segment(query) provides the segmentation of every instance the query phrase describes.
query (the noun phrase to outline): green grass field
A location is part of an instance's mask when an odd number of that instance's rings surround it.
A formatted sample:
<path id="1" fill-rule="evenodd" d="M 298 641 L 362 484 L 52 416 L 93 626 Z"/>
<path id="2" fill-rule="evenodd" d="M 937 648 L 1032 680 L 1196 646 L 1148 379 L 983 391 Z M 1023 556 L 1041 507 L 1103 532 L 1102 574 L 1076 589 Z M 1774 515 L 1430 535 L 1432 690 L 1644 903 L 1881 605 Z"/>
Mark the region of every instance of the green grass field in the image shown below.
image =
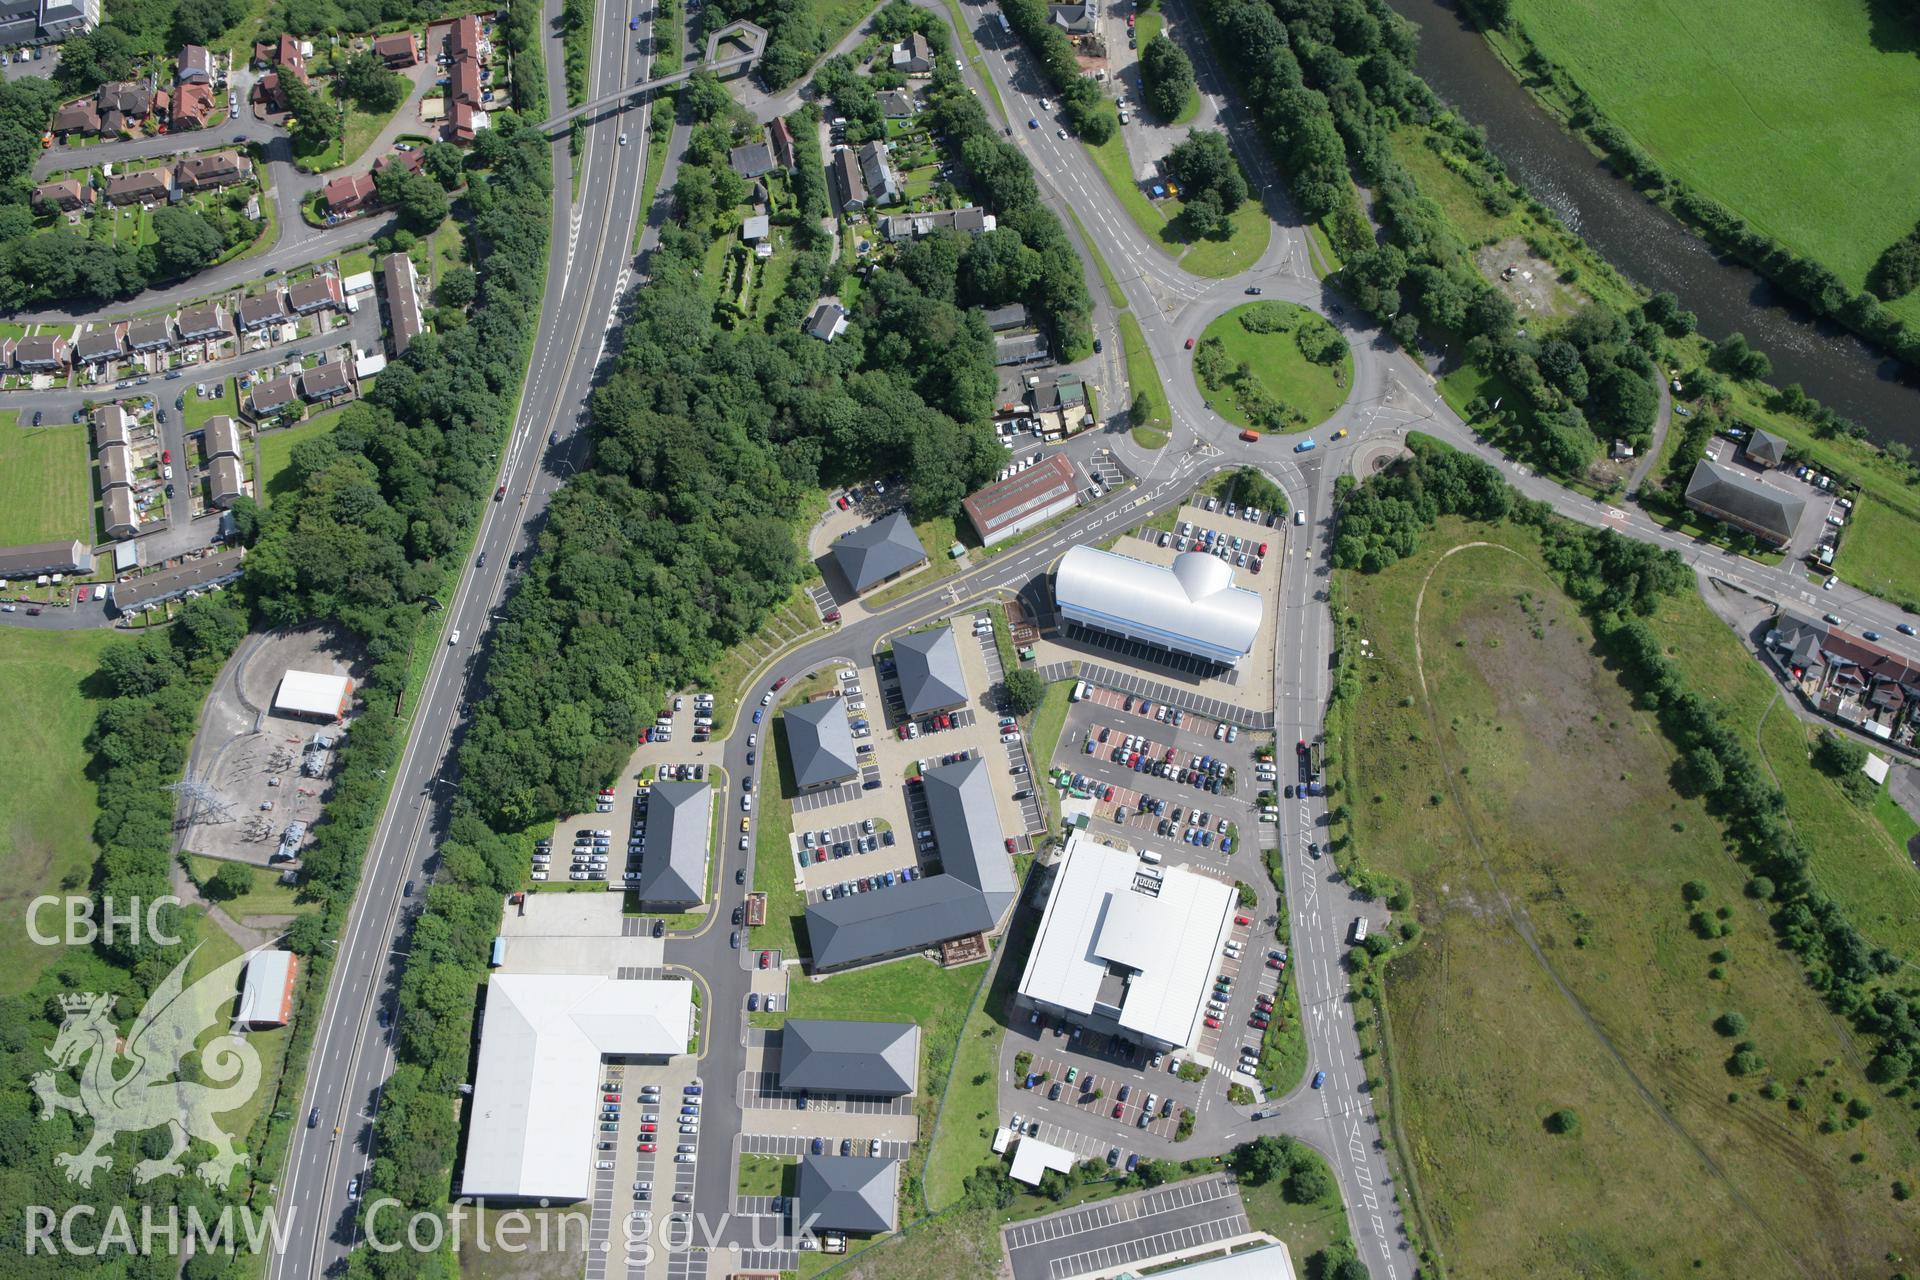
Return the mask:
<path id="1" fill-rule="evenodd" d="M 1685 668 L 1692 686 L 1710 695 L 1739 728 L 1748 744 L 1757 744 L 1767 767 L 1786 795 L 1791 823 L 1810 854 L 1809 867 L 1815 879 L 1873 944 L 1884 946 L 1913 962 L 1920 961 L 1920 874 L 1906 855 L 1905 842 L 1914 824 L 1889 829 L 1905 815 L 1881 792 L 1888 814 L 1852 803 L 1832 779 L 1810 766 L 1808 756 L 1819 730 L 1795 717 L 1776 681 L 1740 651 L 1729 630 L 1696 595 L 1689 594 L 1665 603 L 1653 620 L 1672 657 Z"/>
<path id="2" fill-rule="evenodd" d="M 1309 430 L 1327 421 L 1343 405 L 1352 386 L 1352 353 L 1344 347 L 1337 363 L 1321 364 L 1307 360 L 1295 338 L 1296 326 L 1313 315 L 1304 308 L 1287 302 L 1266 301 L 1243 304 L 1215 319 L 1204 331 L 1203 341 L 1217 338 L 1225 348 L 1229 376 L 1216 383 L 1200 382 L 1220 416 L 1243 427 L 1272 428 L 1251 418 L 1244 403 L 1248 398 L 1230 372 L 1240 364 L 1248 365 L 1250 380 L 1259 393 L 1298 412 L 1285 431 Z M 1240 320 L 1256 313 L 1285 316 L 1288 328 L 1265 333 L 1252 332 Z"/>
<path id="3" fill-rule="evenodd" d="M 745 1196 L 794 1195 L 796 1190 L 798 1163 L 796 1158 L 748 1154 L 740 1156 L 737 1194 Z"/>
<path id="4" fill-rule="evenodd" d="M 1744 897 L 1745 870 L 1726 854 L 1715 818 L 1668 786 L 1674 749 L 1594 653 L 1591 630 L 1537 562 L 1537 542 L 1523 529 L 1443 525 L 1424 550 L 1379 576 L 1343 576 L 1358 630 L 1375 652 L 1345 719 L 1358 856 L 1409 883 L 1424 935 L 1391 969 L 1385 990 L 1395 1027 L 1396 1119 L 1440 1256 L 1456 1275 L 1876 1275 L 1914 1240 L 1914 1216 L 1890 1196 L 1890 1179 L 1911 1176 L 1918 1155 L 1911 1125 L 1868 1123 L 1832 1136 L 1817 1129 L 1850 1096 L 1873 1096 L 1856 1065 L 1860 1048 L 1809 987 L 1797 959 L 1776 947 L 1763 905 Z M 1728 1009 L 1743 1012 L 1765 1073 L 1738 1079 L 1725 1066 L 1734 1046 L 1711 1026 Z M 1707 885 L 1706 910 L 1726 909 L 1731 935 L 1708 942 L 1693 933 L 1679 887 L 1690 879 Z M 1695 658 L 1731 669 L 1749 662 L 1725 632 Z M 1571 1107 L 1582 1121 L 1577 1135 L 1549 1135 L 1544 1118 Z M 1480 539 L 1512 548 L 1474 547 L 1446 558 L 1450 546 Z M 1756 1091 L 1771 1081 L 1785 1096 L 1771 1101 Z"/>
<path id="5" fill-rule="evenodd" d="M 259 437 L 260 474 L 257 478 L 256 489 L 265 505 L 287 490 L 291 480 L 287 473 L 293 449 L 300 443 L 331 431 L 337 419 L 336 415 L 329 414 L 292 427 L 270 431 Z"/>
<path id="6" fill-rule="evenodd" d="M 254 887 L 242 896 L 218 904 L 236 921 L 259 916 L 288 916 L 299 913 L 298 890 L 293 886 L 282 884 L 277 871 L 262 866 L 253 869 Z M 187 854 L 185 861 L 188 873 L 197 885 L 204 886 L 224 864 L 222 860 Z"/>
<path id="7" fill-rule="evenodd" d="M 0 544 L 10 545 L 77 538 L 92 544 L 92 480 L 86 424 L 63 423 L 35 428 L 17 426 L 15 412 L 0 413 Z"/>
<path id="8" fill-rule="evenodd" d="M 223 376 L 214 384 L 220 393 L 216 396 L 204 398 L 194 393 L 191 387 L 178 394 L 184 397 L 183 417 L 184 430 L 189 433 L 202 429 L 212 417 L 223 415 L 234 416 L 238 411 L 238 402 L 233 377 Z"/>
<path id="9" fill-rule="evenodd" d="M 1189 272 L 1198 276 L 1218 278 L 1234 275 L 1253 266 L 1265 252 L 1272 227 L 1257 199 L 1248 199 L 1230 215 L 1227 235 L 1197 240 L 1187 236 L 1184 224 L 1177 221 L 1184 207 L 1178 199 L 1150 200 L 1137 179 L 1124 142 L 1124 129 L 1117 129 L 1107 143 L 1086 147 L 1102 175 L 1135 224 Z"/>
<path id="10" fill-rule="evenodd" d="M 61 954 L 61 948 L 34 945 L 22 925 L 28 900 L 36 895 L 86 889 L 96 853 L 90 835 L 97 815 L 95 786 L 85 773 L 90 758 L 84 744 L 100 707 L 83 689 L 112 638 L 107 631 L 31 631 L 10 628 L 0 650 L 0 682 L 9 692 L 0 708 L 0 776 L 8 781 L 0 790 L 0 896 L 15 926 L 0 931 L 0 993 L 15 994 L 30 987 Z"/>
<path id="11" fill-rule="evenodd" d="M 1869 495 L 1858 498 L 1848 529 L 1835 556 L 1835 571 L 1852 585 L 1889 600 L 1902 602 L 1920 599 L 1920 532 L 1913 519 Z"/>
<path id="12" fill-rule="evenodd" d="M 1679 6 L 1658 0 L 1516 0 L 1512 10 L 1545 56 L 1567 69 L 1603 113 L 1632 135 L 1665 170 L 1724 203 L 1760 229 L 1833 268 L 1849 286 L 1859 288 L 1878 254 L 1920 220 L 1920 187 L 1913 164 L 1894 159 L 1920 153 L 1920 67 L 1911 11 L 1843 0 L 1703 0 Z M 1910 320 L 1920 317 L 1920 298 L 1910 295 L 1897 309 Z"/>

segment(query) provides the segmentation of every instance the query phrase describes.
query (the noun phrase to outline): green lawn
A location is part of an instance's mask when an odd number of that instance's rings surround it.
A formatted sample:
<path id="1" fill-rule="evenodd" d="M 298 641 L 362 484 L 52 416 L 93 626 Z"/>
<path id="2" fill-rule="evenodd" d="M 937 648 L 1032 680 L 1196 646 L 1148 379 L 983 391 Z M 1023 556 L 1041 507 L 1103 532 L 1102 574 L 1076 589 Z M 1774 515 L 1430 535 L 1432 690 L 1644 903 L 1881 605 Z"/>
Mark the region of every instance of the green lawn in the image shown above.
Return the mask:
<path id="1" fill-rule="evenodd" d="M 796 1158 L 748 1154 L 743 1154 L 740 1158 L 737 1194 L 744 1196 L 757 1196 L 794 1195 L 796 1190 L 798 1162 Z"/>
<path id="2" fill-rule="evenodd" d="M 755 865 L 753 889 L 766 895 L 765 923 L 750 929 L 750 945 L 756 949 L 776 949 L 785 957 L 800 958 L 804 953 L 796 934 L 803 922 L 806 903 L 802 892 L 794 886 L 798 867 L 789 846 L 793 827 L 791 801 L 797 792 L 786 747 L 781 714 L 766 719 L 759 751 L 772 752 L 775 768 L 761 775 L 778 779 L 779 793 L 769 796 L 763 786 L 759 815 L 755 825 Z M 755 1020 L 779 1015 L 753 1015 Z"/>
<path id="3" fill-rule="evenodd" d="M 92 544 L 92 477 L 87 424 L 62 423 L 35 428 L 18 426 L 15 411 L 0 412 L 0 544 L 10 545 L 77 538 Z"/>
<path id="4" fill-rule="evenodd" d="M 1269 431 L 1307 431 L 1327 421 L 1343 405 L 1352 386 L 1352 354 L 1343 344 L 1338 362 L 1323 364 L 1307 360 L 1297 339 L 1303 325 L 1326 327 L 1314 314 L 1295 304 L 1275 301 L 1244 303 L 1214 320 L 1203 333 L 1202 344 L 1217 339 L 1225 349 L 1226 376 L 1215 382 L 1200 380 L 1216 412 L 1234 424 Z M 1285 328 L 1263 333 L 1248 329 L 1243 319 L 1255 316 L 1284 323 Z M 1261 400 L 1282 406 L 1283 424 L 1270 415 L 1254 413 Z M 1235 370 L 1245 364 L 1252 392 Z M 1200 353 L 1196 353 L 1196 378 L 1200 364 Z"/>
<path id="5" fill-rule="evenodd" d="M 1171 430 L 1170 408 L 1160 375 L 1139 323 L 1130 311 L 1121 311 L 1119 321 L 1134 406 L 1145 409 L 1144 415 L 1136 414 L 1134 424 L 1136 428 L 1144 428 L 1163 433 Z"/>
<path id="6" fill-rule="evenodd" d="M 251 868 L 254 874 L 254 887 L 243 895 L 220 904 L 227 914 L 237 920 L 258 916 L 280 916 L 296 914 L 299 910 L 296 887 L 280 883 L 278 871 L 262 867 Z M 197 885 L 204 886 L 224 864 L 223 860 L 187 854 L 184 860 L 189 875 Z"/>
<path id="7" fill-rule="evenodd" d="M 259 437 L 260 474 L 256 478 L 256 490 L 263 504 L 270 504 L 273 498 L 285 492 L 292 479 L 286 474 L 294 447 L 303 441 L 331 432 L 337 420 L 337 415 L 329 414 L 291 427 L 269 431 Z"/>
<path id="8" fill-rule="evenodd" d="M 1040 707 L 1034 713 L 1029 737 L 1032 749 L 1029 766 L 1036 778 L 1034 782 L 1045 802 L 1049 831 L 1059 835 L 1061 827 L 1059 792 L 1056 788 L 1038 779 L 1038 775 L 1051 767 L 1071 702 L 1072 680 L 1060 680 L 1048 685 Z"/>
<path id="9" fill-rule="evenodd" d="M 184 397 L 183 420 L 185 432 L 190 433 L 199 430 L 213 417 L 222 415 L 237 416 L 239 411 L 234 379 L 223 375 L 213 386 L 217 386 L 220 395 L 210 398 L 201 398 L 188 386 L 178 393 Z"/>
<path id="10" fill-rule="evenodd" d="M 1669 787 L 1675 750 L 1594 651 L 1591 629 L 1536 561 L 1538 541 L 1523 529 L 1444 523 L 1420 553 L 1375 576 L 1340 575 L 1359 634 L 1372 638 L 1373 660 L 1337 725 L 1359 859 L 1408 882 L 1423 935 L 1389 971 L 1385 997 L 1394 1025 L 1395 1119 L 1440 1253 L 1455 1275 L 1881 1275 L 1885 1254 L 1911 1248 L 1912 1222 L 1887 1185 L 1920 1162 L 1910 1125 L 1862 1125 L 1836 1137 L 1817 1131 L 1833 1094 L 1874 1097 L 1856 1064 L 1859 1048 L 1810 987 L 1797 959 L 1776 946 L 1764 905 L 1744 897 L 1745 870 L 1727 854 L 1714 816 Z M 1727 1073 L 1732 1044 L 1711 1025 L 1726 1010 L 1742 1011 L 1766 1073 L 1742 1080 Z M 1675 642 L 1697 665 L 1728 673 L 1752 665 L 1723 628 Z M 1680 888 L 1689 879 L 1706 886 L 1705 911 L 1725 910 L 1731 934 L 1708 942 L 1695 934 Z M 1548 1134 L 1544 1117 L 1570 1106 L 1582 1121 L 1576 1135 Z M 1755 1092 L 1770 1079 L 1807 1104 L 1799 1111 Z M 1443 558 L 1446 549 L 1470 540 L 1497 543 Z"/>
<path id="11" fill-rule="evenodd" d="M 1635 139 L 1669 173 L 1725 204 L 1761 230 L 1834 269 L 1848 286 L 1859 289 L 1879 252 L 1912 229 L 1920 212 L 1913 165 L 1888 158 L 1914 155 L 1920 144 L 1920 70 L 1911 12 L 1844 0 L 1699 0 L 1680 6 L 1652 0 L 1515 0 L 1513 14 L 1547 58 L 1566 68 L 1599 109 Z M 1910 295 L 1898 309 L 1909 321 L 1920 319 L 1920 297 Z"/>
<path id="12" fill-rule="evenodd" d="M 1786 795 L 1791 824 L 1809 852 L 1811 874 L 1869 940 L 1915 962 L 1920 960 L 1920 874 L 1907 856 L 1905 844 L 1913 826 L 1888 827 L 1905 815 L 1881 792 L 1885 812 L 1853 803 L 1832 779 L 1810 766 L 1808 756 L 1818 730 L 1793 716 L 1776 681 L 1741 653 L 1727 627 L 1693 594 L 1666 603 L 1653 620 L 1674 659 L 1682 665 L 1694 687 L 1710 695 L 1739 728 L 1746 743 L 1759 745 L 1765 764 Z"/>
<path id="13" fill-rule="evenodd" d="M 96 856 L 91 836 L 97 814 L 95 785 L 86 774 L 90 758 L 85 743 L 101 705 L 84 690 L 112 636 L 107 630 L 37 631 L 9 628 L 0 650 L 0 683 L 8 692 L 0 711 L 0 776 L 8 780 L 0 790 L 0 893 L 13 915 L 12 927 L 0 931 L 0 994 L 13 995 L 29 988 L 62 955 L 62 948 L 34 945 L 23 926 L 23 912 L 31 896 L 86 890 Z M 58 929 L 50 919 L 44 927 Z"/>
<path id="14" fill-rule="evenodd" d="M 1276 1179 L 1260 1185 L 1241 1181 L 1240 1190 L 1250 1228 L 1266 1232 L 1286 1242 L 1297 1274 L 1309 1276 L 1319 1273 L 1311 1259 L 1331 1246 L 1350 1246 L 1351 1239 L 1345 1209 L 1337 1189 L 1315 1201 L 1302 1204 L 1290 1200 L 1284 1192 L 1284 1180 Z M 1311 1148 L 1299 1143 L 1300 1160 L 1326 1165 L 1326 1160 Z"/>
<path id="15" fill-rule="evenodd" d="M 1100 146 L 1086 146 L 1103 177 L 1137 226 L 1194 275 L 1217 278 L 1233 275 L 1252 267 L 1266 250 L 1272 227 L 1257 198 L 1250 198 L 1230 215 L 1227 234 L 1195 240 L 1179 219 L 1184 206 L 1178 199 L 1151 200 L 1136 178 L 1123 136 L 1124 130 L 1117 127 L 1112 137 Z"/>
<path id="16" fill-rule="evenodd" d="M 1855 508 L 1835 559 L 1835 571 L 1851 584 L 1890 601 L 1905 602 L 1920 599 L 1920 531 L 1912 518 L 1887 506 L 1875 497 L 1864 495 L 1856 499 Z"/>

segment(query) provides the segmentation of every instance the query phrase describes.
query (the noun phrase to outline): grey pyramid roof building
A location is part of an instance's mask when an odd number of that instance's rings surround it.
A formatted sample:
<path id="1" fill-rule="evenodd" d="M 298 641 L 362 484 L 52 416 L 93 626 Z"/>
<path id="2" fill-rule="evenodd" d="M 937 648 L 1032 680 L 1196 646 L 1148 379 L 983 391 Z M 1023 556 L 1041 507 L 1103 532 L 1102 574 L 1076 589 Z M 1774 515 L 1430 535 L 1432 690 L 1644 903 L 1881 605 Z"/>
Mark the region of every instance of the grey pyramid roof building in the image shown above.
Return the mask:
<path id="1" fill-rule="evenodd" d="M 924 562 L 927 554 L 903 512 L 896 511 L 873 523 L 848 533 L 833 543 L 830 553 L 856 593 L 862 592 Z"/>
<path id="2" fill-rule="evenodd" d="M 962 705 L 968 697 L 953 628 L 949 625 L 915 633 L 894 641 L 893 652 L 900 686 L 906 710 L 910 716 L 946 710 Z"/>
<path id="3" fill-rule="evenodd" d="M 914 1093 L 919 1053 L 919 1028 L 911 1023 L 800 1019 L 788 1019 L 781 1034 L 780 1087 L 788 1091 L 809 1090 L 838 1093 L 896 1096 Z"/>
<path id="4" fill-rule="evenodd" d="M 828 970 L 913 953 L 947 941 L 995 929 L 1019 892 L 996 812 L 985 762 L 978 757 L 925 772 L 922 782 L 931 828 L 944 871 L 881 890 L 812 903 L 806 913 L 810 949 L 816 970 Z"/>
<path id="5" fill-rule="evenodd" d="M 1790 543 L 1805 506 L 1804 500 L 1702 458 L 1688 481 L 1685 498 L 1690 507 L 1735 526 L 1777 546 Z"/>
<path id="6" fill-rule="evenodd" d="M 795 1220 L 816 1230 L 829 1230 L 874 1234 L 892 1230 L 895 1224 L 897 1186 L 896 1161 L 866 1156 L 810 1156 L 801 1161 Z"/>
<path id="7" fill-rule="evenodd" d="M 1745 450 L 1747 457 L 1753 461 L 1770 467 L 1780 465 L 1784 460 L 1789 446 L 1782 437 L 1755 427 L 1746 443 Z"/>
<path id="8" fill-rule="evenodd" d="M 836 696 L 790 707 L 783 716 L 789 754 L 796 785 L 804 790 L 844 781 L 857 775 L 858 767 L 844 700 Z"/>
<path id="9" fill-rule="evenodd" d="M 706 782 L 672 781 L 653 783 L 648 797 L 646 843 L 635 888 L 642 903 L 698 904 L 705 899 L 712 813 L 712 787 Z"/>

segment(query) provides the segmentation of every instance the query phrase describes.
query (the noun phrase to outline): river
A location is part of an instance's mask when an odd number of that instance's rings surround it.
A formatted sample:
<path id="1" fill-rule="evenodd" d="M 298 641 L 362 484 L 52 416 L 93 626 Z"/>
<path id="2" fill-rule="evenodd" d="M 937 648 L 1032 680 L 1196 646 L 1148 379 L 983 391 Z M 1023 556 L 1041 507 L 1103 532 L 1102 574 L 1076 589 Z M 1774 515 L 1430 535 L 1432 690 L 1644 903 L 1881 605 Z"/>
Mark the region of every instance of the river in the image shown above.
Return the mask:
<path id="1" fill-rule="evenodd" d="M 1672 290 L 1699 318 L 1701 332 L 1716 338 L 1738 331 L 1772 359 L 1775 384 L 1799 383 L 1811 395 L 1862 425 L 1877 443 L 1900 440 L 1920 453 L 1920 388 L 1898 376 L 1898 366 L 1841 329 L 1813 318 L 1749 269 L 1721 257 L 1664 210 L 1646 200 L 1540 108 L 1478 34 L 1464 26 L 1447 0 L 1389 0 L 1392 8 L 1421 27 L 1418 70 L 1437 94 L 1485 131 L 1491 148 L 1521 183 L 1629 278 L 1652 290 Z"/>

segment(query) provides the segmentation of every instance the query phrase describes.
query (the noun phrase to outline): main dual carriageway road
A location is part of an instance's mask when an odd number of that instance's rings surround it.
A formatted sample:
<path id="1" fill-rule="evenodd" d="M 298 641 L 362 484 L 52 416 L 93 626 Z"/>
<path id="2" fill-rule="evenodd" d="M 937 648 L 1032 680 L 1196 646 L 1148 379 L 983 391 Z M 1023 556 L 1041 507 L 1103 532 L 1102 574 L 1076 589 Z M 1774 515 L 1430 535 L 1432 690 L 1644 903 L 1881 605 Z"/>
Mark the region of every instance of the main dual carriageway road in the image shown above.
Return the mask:
<path id="1" fill-rule="evenodd" d="M 1116 423 L 1064 446 L 1073 454 L 1112 450 L 1140 483 L 1031 542 L 776 658 L 755 675 L 756 687 L 861 654 L 899 628 L 1029 584 L 1070 546 L 1107 537 L 1178 505 L 1199 479 L 1220 466 L 1255 465 L 1271 476 L 1309 523 L 1288 527 L 1272 712 L 1279 740 L 1315 735 L 1324 716 L 1332 626 L 1326 602 L 1333 480 L 1358 457 L 1400 440 L 1413 426 L 1494 463 L 1520 491 L 1577 520 L 1678 549 L 1698 570 L 1765 598 L 1794 603 L 1806 595 L 1792 568 L 1759 566 L 1666 532 L 1636 509 L 1607 509 L 1512 464 L 1479 440 L 1436 394 L 1430 377 L 1312 276 L 1308 242 L 1241 107 L 1228 103 L 1222 117 L 1274 225 L 1268 250 L 1251 270 L 1220 281 L 1191 277 L 1136 228 L 1079 144 L 1058 138 L 1038 99 L 1048 91 L 1029 55 L 1000 36 L 993 6 L 965 4 L 961 13 L 984 48 L 962 73 L 995 114 L 989 79 L 1008 109 L 1001 122 L 1033 163 L 1043 191 L 1077 243 L 1090 281 L 1099 274 L 1068 210 L 1096 237 L 1163 375 L 1175 432 L 1168 448 L 1144 451 Z M 525 397 L 501 471 L 507 497 L 484 513 L 477 547 L 488 563 L 463 577 L 446 621 L 463 639 L 435 653 L 391 801 L 377 828 L 319 1021 L 302 1108 L 319 1108 L 319 1124 L 298 1130 L 278 1203 L 290 1237 L 271 1274 L 289 1280 L 338 1272 L 358 1233 L 346 1184 L 372 1161 L 372 1119 L 393 1060 L 377 1017 L 394 999 L 408 926 L 399 885 L 431 872 L 434 843 L 445 820 L 460 718 L 512 569 L 527 554 L 549 497 L 582 458 L 576 434 L 622 294 L 633 280 L 632 235 L 646 147 L 618 145 L 621 131 L 644 141 L 650 107 L 644 98 L 625 109 L 588 117 L 576 199 L 565 144 L 554 146 L 556 218 L 549 281 Z M 1335 1170 L 1362 1258 L 1374 1276 L 1394 1280 L 1415 1273 L 1347 1005 L 1346 937 L 1364 907 L 1301 854 L 1325 812 L 1318 798 L 1290 804 L 1269 837 L 1282 845 L 1308 1053 L 1306 1077 L 1254 1117 L 1209 1100 L 1194 1149 L 1218 1151 L 1263 1132 L 1290 1133 L 1323 1151 Z M 1298 456 L 1279 441 L 1248 446 L 1203 403 L 1184 344 L 1254 286 L 1327 315 L 1354 347 L 1355 385 L 1337 418 L 1350 437 Z M 708 1135 L 732 1135 L 742 1122 L 732 1083 L 745 1067 L 744 1031 L 723 1026 L 745 1002 L 751 958 L 713 926 L 669 938 L 667 965 L 701 981 L 712 1024 L 702 1042 Z M 619 9 L 604 9 L 598 21 L 590 95 L 608 95 L 650 73 Z M 1109 357 L 1095 375 L 1109 405 L 1129 404 L 1116 310 L 1096 287 L 1094 323 Z M 699 1166 L 693 1210 L 717 1224 L 735 1196 L 730 1162 L 708 1156 Z M 1903 615 L 1869 596 L 1844 600 L 1855 623 L 1891 632 Z M 1221 97 L 1228 86 L 1204 45 L 1186 40 L 1204 93 Z M 745 776 L 750 723 L 744 716 L 723 745 L 727 777 Z M 752 879 L 752 859 L 725 841 L 719 883 Z M 1197 31 L 1184 0 L 1165 0 L 1175 33 Z M 669 190 L 687 130 L 676 127 L 661 190 Z M 557 41 L 547 53 L 553 101 L 564 100 Z M 948 22 L 944 4 L 914 0 Z"/>

